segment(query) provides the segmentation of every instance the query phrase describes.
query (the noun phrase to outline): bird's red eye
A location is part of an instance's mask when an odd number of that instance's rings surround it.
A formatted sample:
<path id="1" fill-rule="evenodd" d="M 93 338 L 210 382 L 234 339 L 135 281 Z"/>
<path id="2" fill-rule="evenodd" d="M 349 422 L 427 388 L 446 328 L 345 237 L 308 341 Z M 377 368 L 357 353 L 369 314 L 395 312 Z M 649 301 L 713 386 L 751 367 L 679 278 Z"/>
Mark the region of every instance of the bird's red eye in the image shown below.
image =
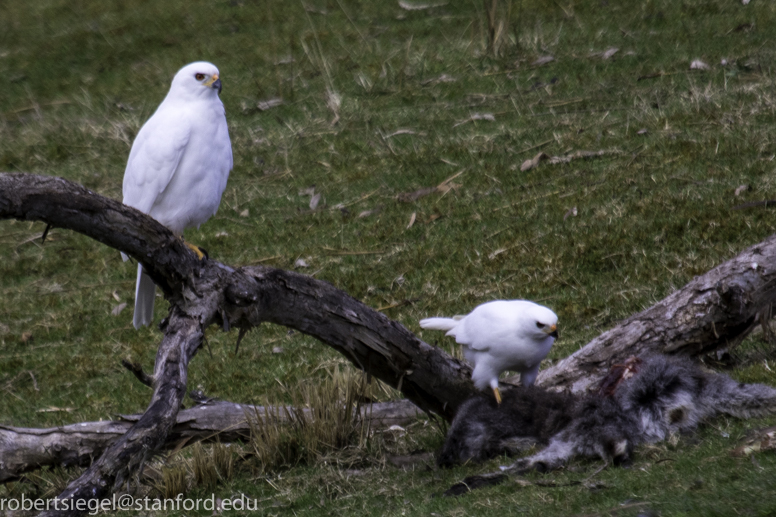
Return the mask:
<path id="1" fill-rule="evenodd" d="M 197 73 L 196 75 L 195 73 L 195 78 L 197 81 L 201 81 L 204 79 L 205 75 L 201 73 Z"/>

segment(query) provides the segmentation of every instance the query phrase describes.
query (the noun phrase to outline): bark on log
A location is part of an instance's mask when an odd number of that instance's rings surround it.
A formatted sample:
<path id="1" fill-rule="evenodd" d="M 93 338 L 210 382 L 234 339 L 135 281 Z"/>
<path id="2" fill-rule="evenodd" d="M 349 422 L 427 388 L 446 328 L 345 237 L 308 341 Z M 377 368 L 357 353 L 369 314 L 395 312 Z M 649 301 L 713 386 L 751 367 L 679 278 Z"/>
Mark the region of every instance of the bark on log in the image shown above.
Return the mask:
<path id="1" fill-rule="evenodd" d="M 143 415 L 122 415 L 120 421 L 87 422 L 46 429 L 19 428 L 0 425 L 0 458 L 4 458 L 0 465 L 0 484 L 18 479 L 22 474 L 47 466 L 77 466 L 86 467 L 104 452 L 110 444 L 123 436 Z M 265 407 L 240 404 L 224 401 L 211 401 L 191 408 L 179 411 L 174 425 L 160 450 L 172 450 L 185 440 L 186 447 L 195 443 L 217 441 L 221 443 L 240 441 L 247 442 L 250 438 L 249 418 L 264 417 L 267 411 Z M 366 425 L 373 429 L 385 428 L 395 425 L 405 425 L 423 414 L 418 407 L 407 400 L 377 403 L 361 407 L 361 417 Z M 269 413 L 282 420 L 287 412 L 274 407 Z M 287 408 L 291 412 L 302 411 L 309 414 L 311 410 L 304 408 Z"/>
<path id="2" fill-rule="evenodd" d="M 630 356 L 651 353 L 677 354 L 695 356 L 738 344 L 759 324 L 771 319 L 771 309 L 776 300 L 776 234 L 764 241 L 749 248 L 735 257 L 700 276 L 648 309 L 630 317 L 613 328 L 597 337 L 575 353 L 540 373 L 537 382 L 544 387 L 569 389 L 576 393 L 584 392 L 596 387 L 612 365 L 625 360 Z"/>
<path id="3" fill-rule="evenodd" d="M 42 516 L 82 515 L 88 508 L 88 501 L 94 499 L 100 500 L 110 495 L 116 487 L 121 486 L 152 454 L 161 449 L 176 419 L 186 388 L 188 362 L 196 353 L 202 342 L 204 331 L 198 321 L 190 316 L 179 314 L 177 307 L 173 307 L 172 313 L 166 326 L 164 338 L 157 352 L 154 374 L 154 392 L 150 404 L 140 419 L 118 440 L 112 443 L 102 455 L 78 478 L 70 483 L 58 497 L 59 501 L 68 501 L 64 509 L 41 512 Z"/>
<path id="4" fill-rule="evenodd" d="M 278 323 L 312 335 L 345 355 L 353 364 L 402 391 L 405 396 L 420 407 L 451 420 L 457 406 L 473 394 L 469 367 L 417 338 L 405 328 L 326 283 L 291 272 L 265 267 L 231 268 L 212 260 L 201 261 L 164 227 L 142 213 L 63 179 L 25 174 L 0 174 L 0 219 L 36 220 L 79 232 L 138 259 L 172 305 L 155 365 L 153 401 L 142 418 L 71 486 L 62 496 L 90 499 L 105 496 L 151 453 L 162 447 L 175 420 L 186 385 L 186 367 L 200 345 L 204 329 L 213 323 L 246 331 L 264 321 Z M 759 314 L 769 314 L 776 295 L 776 235 L 693 281 L 653 307 L 624 321 L 568 358 L 541 373 L 538 382 L 549 387 L 568 387 L 577 392 L 586 390 L 603 376 L 610 365 L 634 354 L 649 352 L 700 354 L 740 341 L 758 322 Z"/>
<path id="5" fill-rule="evenodd" d="M 86 511 L 88 500 L 103 498 L 120 485 L 152 454 L 163 446 L 175 420 L 185 391 L 187 366 L 201 344 L 205 328 L 214 323 L 244 331 L 267 321 L 282 324 L 312 335 L 341 352 L 355 365 L 403 392 L 405 396 L 421 408 L 451 419 L 458 405 L 473 393 L 469 367 L 442 351 L 423 342 L 402 326 L 326 283 L 294 273 L 265 267 L 234 269 L 211 260 L 199 260 L 166 228 L 151 218 L 117 201 L 105 198 L 64 179 L 36 175 L 0 173 L 0 219 L 36 220 L 58 227 L 77 231 L 131 256 L 141 263 L 171 304 L 169 316 L 161 323 L 165 335 L 157 353 L 152 401 L 142 418 L 135 424 L 57 498 L 70 501 L 67 510 L 46 512 L 42 515 L 79 515 Z"/>
<path id="6" fill-rule="evenodd" d="M 0 173 L 0 219 L 38 220 L 57 227 L 74 230 L 126 253 L 142 263 L 146 271 L 162 289 L 173 307 L 198 320 L 203 327 L 216 323 L 227 329 L 234 327 L 247 330 L 265 321 L 285 325 L 313 336 L 340 352 L 356 366 L 403 392 L 406 397 L 423 409 L 451 419 L 458 405 L 473 393 L 469 366 L 451 357 L 443 351 L 422 341 L 404 327 L 325 282 L 292 272 L 268 267 L 248 267 L 235 269 L 212 260 L 199 261 L 169 230 L 151 218 L 117 201 L 105 198 L 65 179 L 33 175 Z"/>

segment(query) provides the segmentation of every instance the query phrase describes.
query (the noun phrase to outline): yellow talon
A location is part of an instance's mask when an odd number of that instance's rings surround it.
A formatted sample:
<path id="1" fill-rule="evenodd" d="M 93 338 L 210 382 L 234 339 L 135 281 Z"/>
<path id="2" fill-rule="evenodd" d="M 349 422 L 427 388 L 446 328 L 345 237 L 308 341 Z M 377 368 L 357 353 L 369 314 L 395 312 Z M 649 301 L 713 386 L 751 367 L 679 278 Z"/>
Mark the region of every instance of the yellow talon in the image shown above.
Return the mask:
<path id="1" fill-rule="evenodd" d="M 493 388 L 493 391 L 498 404 L 500 405 L 502 401 L 502 400 L 498 387 L 494 387 L 496 388 Z"/>
<path id="2" fill-rule="evenodd" d="M 202 249 L 195 245 L 187 242 L 183 241 L 185 245 L 193 251 L 197 256 L 199 260 L 202 260 L 206 255 L 206 253 L 203 253 Z"/>

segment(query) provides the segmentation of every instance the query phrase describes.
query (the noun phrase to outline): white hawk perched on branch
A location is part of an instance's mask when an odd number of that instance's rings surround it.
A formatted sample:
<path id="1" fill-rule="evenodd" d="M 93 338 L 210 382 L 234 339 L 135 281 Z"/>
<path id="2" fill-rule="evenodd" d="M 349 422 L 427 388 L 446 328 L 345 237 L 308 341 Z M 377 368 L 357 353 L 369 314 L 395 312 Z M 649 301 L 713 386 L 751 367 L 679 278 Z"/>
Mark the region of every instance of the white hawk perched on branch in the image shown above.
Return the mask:
<path id="1" fill-rule="evenodd" d="M 132 146 L 126 168 L 123 183 L 123 202 L 151 216 L 180 237 L 188 227 L 198 227 L 216 213 L 233 163 L 232 151 L 223 104 L 220 99 L 221 83 L 217 67 L 207 62 L 194 62 L 180 69 L 173 78 L 169 92 L 156 111 L 140 130 Z M 151 323 L 153 315 L 155 284 L 138 263 L 133 324 L 137 328 Z M 202 252 L 195 246 L 189 245 L 202 259 Z"/>

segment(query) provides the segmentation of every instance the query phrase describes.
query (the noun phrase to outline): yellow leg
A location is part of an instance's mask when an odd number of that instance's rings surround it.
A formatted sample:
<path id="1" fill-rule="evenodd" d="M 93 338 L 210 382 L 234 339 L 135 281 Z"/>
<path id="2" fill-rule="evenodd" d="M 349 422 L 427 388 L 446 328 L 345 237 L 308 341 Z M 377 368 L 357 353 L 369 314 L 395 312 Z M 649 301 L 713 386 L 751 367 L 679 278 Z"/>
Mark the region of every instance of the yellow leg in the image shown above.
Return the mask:
<path id="1" fill-rule="evenodd" d="M 193 251 L 194 251 L 197 256 L 199 260 L 202 260 L 206 255 L 199 247 L 193 244 L 183 241 L 185 245 Z"/>
<path id="2" fill-rule="evenodd" d="M 502 401 L 502 400 L 498 387 L 494 387 L 493 390 L 494 394 L 498 404 L 500 405 Z"/>

